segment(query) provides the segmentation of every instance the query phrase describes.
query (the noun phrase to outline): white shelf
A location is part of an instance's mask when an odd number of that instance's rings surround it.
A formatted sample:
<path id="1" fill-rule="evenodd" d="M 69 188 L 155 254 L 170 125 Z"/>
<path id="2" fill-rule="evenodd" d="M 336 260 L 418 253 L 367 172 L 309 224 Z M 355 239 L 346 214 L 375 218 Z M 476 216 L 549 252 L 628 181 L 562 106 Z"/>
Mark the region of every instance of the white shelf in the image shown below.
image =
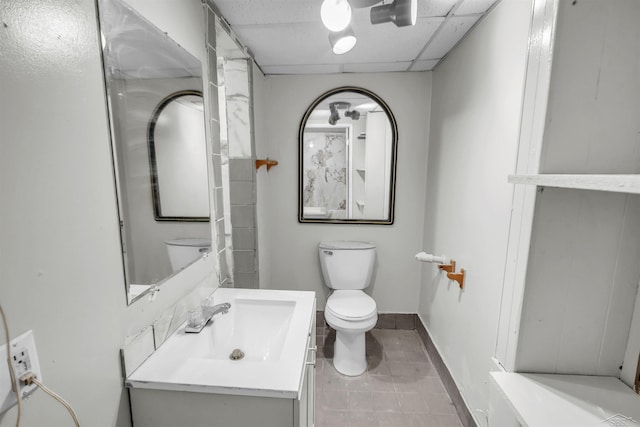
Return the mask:
<path id="1" fill-rule="evenodd" d="M 572 427 L 599 427 L 615 425 L 640 426 L 640 397 L 616 377 L 543 374 L 526 374 L 503 372 L 492 372 L 491 376 L 519 421 L 523 426 L 536 427 L 550 427 L 555 426 Z"/>
<path id="2" fill-rule="evenodd" d="M 508 182 L 516 184 L 524 184 L 560 188 L 579 189 L 601 191 L 640 194 L 640 175 L 636 174 L 621 175 L 613 174 L 598 175 L 594 174 L 540 174 L 538 175 L 509 175 Z"/>

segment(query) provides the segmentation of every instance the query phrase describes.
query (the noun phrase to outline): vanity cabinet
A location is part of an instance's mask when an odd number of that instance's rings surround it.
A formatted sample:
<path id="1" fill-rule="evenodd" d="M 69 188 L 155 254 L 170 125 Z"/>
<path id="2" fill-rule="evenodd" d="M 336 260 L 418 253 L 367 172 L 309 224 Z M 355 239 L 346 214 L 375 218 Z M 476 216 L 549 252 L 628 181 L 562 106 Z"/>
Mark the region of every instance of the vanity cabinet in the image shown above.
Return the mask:
<path id="1" fill-rule="evenodd" d="M 231 312 L 208 326 L 199 334 L 175 334 L 126 379 L 130 394 L 133 423 L 135 427 L 174 427 L 179 426 L 202 427 L 314 427 L 315 417 L 315 364 L 316 360 L 315 293 L 300 291 L 241 290 L 227 288 L 218 290 L 213 296 L 220 295 L 219 301 L 227 301 L 226 294 L 234 293 L 238 295 L 231 303 Z M 249 349 L 259 349 L 247 340 L 242 347 L 248 350 L 244 359 L 236 361 L 212 361 L 217 346 L 223 345 L 216 340 L 222 336 L 206 328 L 230 329 L 233 335 L 242 336 L 248 328 L 259 328 L 258 323 L 265 324 L 270 322 L 268 316 L 279 319 L 275 325 L 289 324 L 288 328 L 275 328 L 272 339 L 265 341 L 270 350 L 264 352 L 264 360 L 251 355 Z M 255 296 L 274 294 L 275 298 L 260 300 Z M 241 318 L 245 314 L 255 316 L 249 323 Z M 243 311 L 242 304 L 252 313 Z M 292 314 L 289 308 L 295 302 Z M 238 311 L 234 319 L 234 308 Z"/>
<path id="2" fill-rule="evenodd" d="M 240 392 L 231 388 L 228 394 L 221 394 L 134 388 L 130 389 L 133 423 L 134 427 L 174 427 L 179 426 L 206 427 L 247 427 L 251 426 L 270 427 L 313 427 L 315 422 L 315 350 L 316 349 L 315 317 L 309 332 L 307 356 L 302 377 L 302 382 L 297 398 L 251 396 L 231 394 Z"/>
<path id="3" fill-rule="evenodd" d="M 572 2 L 553 0 L 535 0 L 520 141 L 516 172 L 508 181 L 515 184 L 514 202 L 496 357 L 507 372 L 493 374 L 493 384 L 506 399 L 521 425 L 536 425 L 536 413 L 555 411 L 559 419 L 579 420 L 583 409 L 575 404 L 586 387 L 594 392 L 588 397 L 592 407 L 590 423 L 606 422 L 607 416 L 630 416 L 639 420 L 640 396 L 632 394 L 640 352 L 640 312 L 638 300 L 638 284 L 640 280 L 640 140 L 640 80 L 638 76 L 640 39 L 637 21 L 640 16 L 640 3 L 619 0 Z M 555 392 L 540 398 L 540 407 L 536 410 L 534 401 L 519 398 L 536 392 L 536 388 L 547 381 Z M 628 405 L 613 408 L 607 398 L 615 390 Z M 522 373 L 542 374 L 539 378 Z M 502 419 L 495 412 L 492 419 Z"/>

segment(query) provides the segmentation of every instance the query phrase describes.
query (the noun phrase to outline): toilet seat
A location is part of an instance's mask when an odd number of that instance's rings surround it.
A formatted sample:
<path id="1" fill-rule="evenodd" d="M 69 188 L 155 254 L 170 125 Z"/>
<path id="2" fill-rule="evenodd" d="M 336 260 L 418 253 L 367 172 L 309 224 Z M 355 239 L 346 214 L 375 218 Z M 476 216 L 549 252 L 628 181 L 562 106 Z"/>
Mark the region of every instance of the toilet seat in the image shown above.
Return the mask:
<path id="1" fill-rule="evenodd" d="M 377 314 L 377 309 L 375 300 L 360 290 L 335 290 L 329 297 L 326 304 L 325 311 L 342 320 L 347 321 L 357 322 L 368 319 Z"/>

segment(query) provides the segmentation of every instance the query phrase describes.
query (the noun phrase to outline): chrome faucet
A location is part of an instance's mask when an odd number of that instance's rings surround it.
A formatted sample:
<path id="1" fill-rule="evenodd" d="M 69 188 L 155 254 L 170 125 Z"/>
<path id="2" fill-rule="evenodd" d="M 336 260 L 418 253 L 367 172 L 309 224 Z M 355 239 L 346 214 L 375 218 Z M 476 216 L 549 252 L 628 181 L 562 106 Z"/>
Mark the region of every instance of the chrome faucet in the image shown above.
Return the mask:
<path id="1" fill-rule="evenodd" d="M 223 303 L 212 306 L 204 306 L 200 308 L 201 312 L 199 318 L 195 321 L 190 318 L 185 330 L 186 333 L 199 333 L 209 322 L 215 316 L 219 314 L 227 314 L 232 304 L 228 303 Z"/>

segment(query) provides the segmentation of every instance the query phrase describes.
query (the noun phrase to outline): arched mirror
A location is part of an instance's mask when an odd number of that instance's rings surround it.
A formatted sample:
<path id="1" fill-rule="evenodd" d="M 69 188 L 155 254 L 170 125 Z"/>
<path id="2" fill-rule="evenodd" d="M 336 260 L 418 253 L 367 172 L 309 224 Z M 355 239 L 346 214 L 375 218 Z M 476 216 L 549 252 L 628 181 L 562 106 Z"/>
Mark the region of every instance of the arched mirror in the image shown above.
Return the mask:
<path id="1" fill-rule="evenodd" d="M 155 219 L 171 221 L 209 221 L 209 206 L 203 97 L 200 91 L 187 90 L 174 93 L 163 99 L 156 108 L 149 123 L 148 132 L 149 159 L 151 168 L 152 189 Z"/>
<path id="2" fill-rule="evenodd" d="M 380 97 L 368 90 L 356 87 L 340 87 L 324 93 L 313 102 L 303 116 L 299 131 L 299 189 L 298 220 L 302 223 L 345 223 L 392 224 L 394 220 L 394 203 L 397 143 L 398 134 L 396 121 L 389 107 Z"/>

